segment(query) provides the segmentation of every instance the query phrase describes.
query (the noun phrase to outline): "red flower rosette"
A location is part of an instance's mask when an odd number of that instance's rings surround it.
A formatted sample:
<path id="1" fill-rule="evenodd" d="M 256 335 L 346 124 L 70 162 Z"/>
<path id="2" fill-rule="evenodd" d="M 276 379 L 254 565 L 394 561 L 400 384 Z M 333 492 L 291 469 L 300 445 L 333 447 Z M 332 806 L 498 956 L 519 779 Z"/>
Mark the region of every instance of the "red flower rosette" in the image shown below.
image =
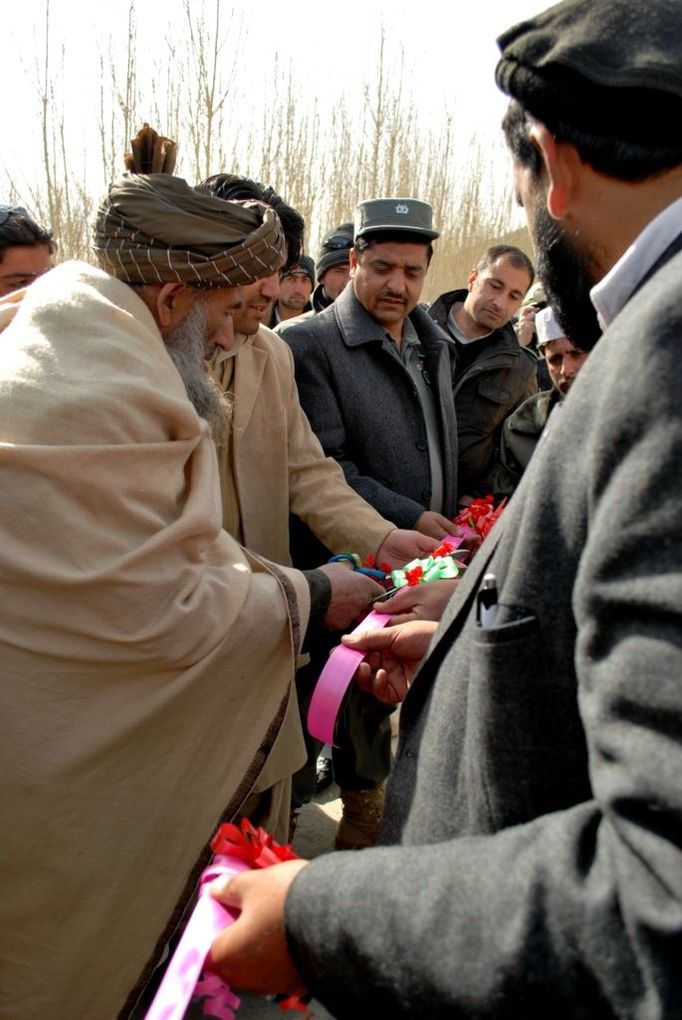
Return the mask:
<path id="1" fill-rule="evenodd" d="M 405 576 L 407 580 L 408 586 L 415 586 L 420 583 L 423 575 L 423 568 L 421 564 L 417 564 L 415 567 L 405 570 Z"/>
<path id="2" fill-rule="evenodd" d="M 223 855 L 238 859 L 248 864 L 251 869 L 264 868 L 287 860 L 298 859 L 298 855 L 293 850 L 289 844 L 281 845 L 260 827 L 256 828 L 244 817 L 238 826 L 231 823 L 222 824 L 211 841 L 211 848 L 215 855 Z"/>
<path id="3" fill-rule="evenodd" d="M 507 499 L 502 500 L 498 507 L 494 508 L 493 495 L 476 498 L 468 507 L 463 508 L 453 519 L 453 523 L 460 527 L 469 529 L 475 534 L 474 551 L 488 534 L 506 506 Z"/>
<path id="4" fill-rule="evenodd" d="M 244 871 L 263 868 L 298 857 L 289 845 L 281 845 L 261 828 L 256 828 L 246 819 L 242 819 L 239 826 L 229 823 L 221 825 L 210 843 L 215 856 L 200 878 L 198 899 L 144 1020 L 181 1020 L 192 997 L 201 997 L 203 1013 L 221 1020 L 233 1020 L 240 1000 L 217 975 L 203 971 L 203 965 L 214 938 L 239 915 L 236 911 L 222 906 L 209 892 L 212 880 Z M 304 1000 L 295 996 L 277 996 L 276 1001 L 282 1010 L 297 1010 L 306 1017 L 311 1016 Z"/>

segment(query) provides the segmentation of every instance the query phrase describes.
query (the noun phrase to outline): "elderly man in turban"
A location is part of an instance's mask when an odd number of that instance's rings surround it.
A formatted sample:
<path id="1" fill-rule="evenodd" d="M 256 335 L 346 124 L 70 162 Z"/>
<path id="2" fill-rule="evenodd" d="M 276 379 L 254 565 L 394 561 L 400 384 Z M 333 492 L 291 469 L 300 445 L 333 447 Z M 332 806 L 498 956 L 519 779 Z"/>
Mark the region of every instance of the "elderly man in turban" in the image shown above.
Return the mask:
<path id="1" fill-rule="evenodd" d="M 284 240 L 277 216 L 265 205 L 227 202 L 194 192 L 185 182 L 165 174 L 127 174 L 113 184 L 97 215 L 96 252 L 107 271 L 67 262 L 1 303 L 0 392 L 4 494 L 0 514 L 3 610 L 0 623 L 2 759 L 0 766 L 3 891 L 0 910 L 0 1015 L 9 1018 L 109 1018 L 130 1013 L 191 897 L 214 827 L 235 814 L 257 780 L 289 709 L 294 667 L 311 606 L 331 583 L 331 622 L 345 624 L 371 596 L 375 583 L 336 564 L 308 576 L 250 555 L 222 530 L 216 457 L 208 426 L 187 397 L 214 415 L 222 407 L 196 365 L 231 338 L 230 312 L 241 300 L 238 286 L 279 268 Z"/>

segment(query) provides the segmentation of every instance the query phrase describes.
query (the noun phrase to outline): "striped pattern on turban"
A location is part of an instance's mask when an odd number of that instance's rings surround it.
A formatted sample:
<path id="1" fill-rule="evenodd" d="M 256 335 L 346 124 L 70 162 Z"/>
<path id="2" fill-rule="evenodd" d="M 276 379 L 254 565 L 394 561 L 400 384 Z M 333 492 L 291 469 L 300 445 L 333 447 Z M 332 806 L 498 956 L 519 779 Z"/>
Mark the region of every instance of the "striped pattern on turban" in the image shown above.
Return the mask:
<path id="1" fill-rule="evenodd" d="M 226 201 L 196 191 L 180 178 L 161 173 L 145 175 L 126 173 L 114 181 L 98 211 L 95 227 L 94 249 L 102 269 L 130 284 L 148 284 L 183 282 L 205 287 L 228 287 L 247 283 L 275 273 L 284 262 L 285 245 L 282 227 L 275 211 L 262 203 Z"/>

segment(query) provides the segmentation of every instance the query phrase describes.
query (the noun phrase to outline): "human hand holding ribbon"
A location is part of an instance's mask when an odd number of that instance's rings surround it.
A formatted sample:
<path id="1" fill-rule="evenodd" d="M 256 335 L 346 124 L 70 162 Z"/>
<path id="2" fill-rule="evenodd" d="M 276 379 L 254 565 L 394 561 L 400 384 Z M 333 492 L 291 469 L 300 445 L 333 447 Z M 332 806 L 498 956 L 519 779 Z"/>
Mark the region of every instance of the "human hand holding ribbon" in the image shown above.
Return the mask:
<path id="1" fill-rule="evenodd" d="M 144 1020 L 182 1020 L 192 997 L 202 997 L 204 1014 L 222 1020 L 232 1020 L 241 1001 L 216 974 L 202 973 L 208 952 L 215 938 L 238 917 L 238 912 L 226 907 L 211 895 L 210 886 L 216 879 L 298 858 L 289 845 L 282 846 L 260 828 L 256 829 L 246 819 L 242 819 L 239 827 L 229 823 L 221 826 L 211 842 L 215 856 L 201 875 L 197 901 L 180 940 L 169 962 L 153 1001 Z M 294 996 L 280 1003 L 284 1009 L 295 1009 L 307 1016 L 309 1012 L 303 1002 Z"/>
<path id="2" fill-rule="evenodd" d="M 359 666 L 367 654 L 363 651 L 340 645 L 333 649 L 315 687 L 310 703 L 307 718 L 308 730 L 312 736 L 334 746 L 334 732 L 337 718 L 346 692 Z M 449 554 L 458 549 L 473 532 L 463 529 L 461 535 L 447 535 L 437 550 L 424 561 L 414 561 L 400 570 L 392 572 L 391 576 L 396 587 L 400 587 L 448 577 L 457 577 L 457 570 Z M 354 636 L 386 626 L 391 615 L 373 609 L 352 632 Z"/>

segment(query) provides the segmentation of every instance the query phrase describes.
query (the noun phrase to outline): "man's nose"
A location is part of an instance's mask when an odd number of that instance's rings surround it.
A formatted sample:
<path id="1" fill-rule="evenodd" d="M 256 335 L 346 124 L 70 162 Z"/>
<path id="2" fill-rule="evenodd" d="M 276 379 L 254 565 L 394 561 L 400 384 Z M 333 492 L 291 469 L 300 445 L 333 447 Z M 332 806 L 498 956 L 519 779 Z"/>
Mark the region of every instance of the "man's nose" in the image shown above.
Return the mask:
<path id="1" fill-rule="evenodd" d="M 225 316 L 222 321 L 219 328 L 215 331 L 211 337 L 212 343 L 224 350 L 230 350 L 234 345 L 234 324 L 231 316 Z"/>
<path id="2" fill-rule="evenodd" d="M 399 269 L 395 269 L 390 274 L 387 281 L 388 289 L 392 292 L 398 294 L 403 294 L 405 291 L 405 275 L 403 271 Z"/>
<path id="3" fill-rule="evenodd" d="M 264 297 L 270 300 L 278 298 L 280 294 L 280 288 L 279 275 L 276 273 L 268 277 L 263 278 L 260 282 L 259 293 Z"/>

